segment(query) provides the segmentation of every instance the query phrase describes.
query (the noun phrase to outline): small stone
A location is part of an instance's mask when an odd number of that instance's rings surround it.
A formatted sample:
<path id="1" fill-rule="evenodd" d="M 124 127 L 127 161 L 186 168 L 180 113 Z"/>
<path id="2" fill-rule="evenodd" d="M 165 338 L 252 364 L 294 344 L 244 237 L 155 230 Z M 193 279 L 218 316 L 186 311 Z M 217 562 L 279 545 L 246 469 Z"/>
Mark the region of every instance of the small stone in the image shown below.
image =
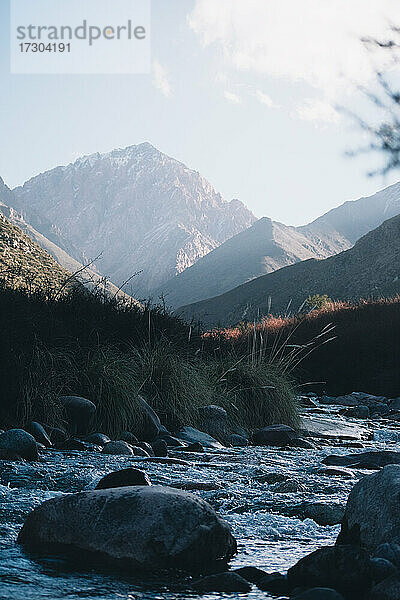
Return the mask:
<path id="1" fill-rule="evenodd" d="M 229 572 L 219 573 L 214 575 L 210 575 L 199 580 L 193 583 L 193 589 L 200 592 L 232 592 L 245 593 L 251 591 L 251 586 L 248 581 L 236 573 L 227 571 Z"/>
<path id="2" fill-rule="evenodd" d="M 102 489 L 115 488 L 129 486 L 145 485 L 146 486 L 151 485 L 150 479 L 145 472 L 134 468 L 127 468 L 122 470 L 110 473 L 102 478 L 98 483 L 95 489 Z"/>

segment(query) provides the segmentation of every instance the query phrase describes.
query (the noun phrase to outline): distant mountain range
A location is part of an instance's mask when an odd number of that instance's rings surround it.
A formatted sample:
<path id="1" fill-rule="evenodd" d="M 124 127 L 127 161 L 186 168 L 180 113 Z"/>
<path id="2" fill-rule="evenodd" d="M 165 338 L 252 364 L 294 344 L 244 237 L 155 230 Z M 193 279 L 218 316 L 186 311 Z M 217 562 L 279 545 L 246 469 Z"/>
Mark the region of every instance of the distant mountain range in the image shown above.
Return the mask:
<path id="1" fill-rule="evenodd" d="M 158 286 L 185 269 L 229 238 L 250 226 L 257 219 L 238 199 L 227 203 L 200 174 L 160 152 L 147 142 L 105 154 L 96 154 L 78 159 L 71 165 L 58 167 L 35 177 L 13 191 L 12 205 L 30 225 L 80 263 L 101 255 L 101 259 L 96 263 L 98 270 L 119 285 L 137 272 L 142 271 L 132 280 L 133 292 L 140 297 L 146 297 Z"/>
<path id="2" fill-rule="evenodd" d="M 291 264 L 313 258 L 323 259 L 348 249 L 362 236 L 378 226 L 387 219 L 400 213 L 400 182 L 369 197 L 347 202 L 325 214 L 308 225 L 296 228 L 262 218 L 245 231 L 234 236 L 158 289 L 155 295 L 163 294 L 171 307 L 176 307 L 222 294 L 241 284 Z"/>
<path id="3" fill-rule="evenodd" d="M 98 153 L 80 158 L 73 163 L 50 170 L 31 179 L 22 186 L 10 191 L 0 179 L 0 211 L 54 257 L 60 265 L 72 272 L 100 255 L 87 274 L 97 282 L 104 275 L 119 286 L 139 271 L 125 290 L 138 298 L 152 298 L 155 302 L 163 295 L 168 306 L 174 308 L 221 295 L 241 285 L 293 264 L 311 259 L 325 259 L 351 248 L 358 239 L 390 218 L 400 213 L 400 182 L 369 197 L 345 203 L 307 225 L 295 228 L 273 221 L 266 217 L 258 220 L 238 199 L 226 202 L 200 174 L 160 152 L 148 142 L 103 154 Z"/>
<path id="4" fill-rule="evenodd" d="M 350 249 L 339 254 L 323 260 L 310 259 L 287 267 L 257 278 L 222 295 L 183 307 L 176 312 L 187 319 L 198 319 L 207 327 L 219 325 L 228 326 L 242 321 L 250 321 L 268 313 L 283 314 L 290 301 L 292 311 L 296 311 L 309 295 L 326 294 L 333 299 L 346 300 L 373 297 L 389 297 L 400 293 L 400 215 L 397 215 L 364 236 Z"/>

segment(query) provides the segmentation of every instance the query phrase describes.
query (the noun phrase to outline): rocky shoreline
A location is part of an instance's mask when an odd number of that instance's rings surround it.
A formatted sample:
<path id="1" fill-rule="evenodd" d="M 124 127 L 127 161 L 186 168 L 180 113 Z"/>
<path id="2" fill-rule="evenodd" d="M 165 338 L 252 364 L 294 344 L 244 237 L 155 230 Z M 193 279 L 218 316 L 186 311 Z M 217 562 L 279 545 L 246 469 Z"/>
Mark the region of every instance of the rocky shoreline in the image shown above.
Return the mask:
<path id="1" fill-rule="evenodd" d="M 75 490 L 42 503 L 29 514 L 17 538 L 27 554 L 50 552 L 56 556 L 77 552 L 108 567 L 120 562 L 129 572 L 150 571 L 153 575 L 166 569 L 186 573 L 177 577 L 191 594 L 218 593 L 260 593 L 262 597 L 332 600 L 387 600 L 400 597 L 400 525 L 396 521 L 397 483 L 400 479 L 400 452 L 391 449 L 394 440 L 384 440 L 388 427 L 392 433 L 399 427 L 397 401 L 357 393 L 337 398 L 319 397 L 310 394 L 299 399 L 302 405 L 302 424 L 298 431 L 283 425 L 266 427 L 247 437 L 244 431 L 233 433 L 229 431 L 222 409 L 216 406 L 203 407 L 202 424 L 227 444 L 227 436 L 238 445 L 228 447 L 206 432 L 186 427 L 173 435 L 165 430 L 151 409 L 145 422 L 147 441 L 138 439 L 133 432 L 124 432 L 114 441 L 103 433 L 87 433 L 93 408 L 86 399 L 68 396 L 69 416 L 68 431 L 30 422 L 26 431 L 15 429 L 0 434 L 0 453 L 3 464 L 39 464 L 49 455 L 79 457 L 100 455 L 131 462 L 130 466 L 110 472 L 89 489 Z M 218 514 L 218 503 L 200 498 L 202 494 L 223 494 L 224 480 L 208 477 L 204 480 L 152 481 L 147 472 L 150 464 L 169 470 L 196 467 L 211 472 L 237 460 L 248 461 L 249 471 L 254 470 L 252 451 L 258 453 L 257 447 L 280 457 L 312 456 L 318 460 L 309 476 L 343 482 L 352 490 L 347 504 L 303 498 L 307 485 L 273 469 L 264 469 L 255 479 L 274 493 L 274 501 L 262 505 L 263 495 L 251 506 L 236 506 L 235 513 L 270 511 L 307 523 L 312 522 L 327 528 L 342 525 L 336 544 L 320 548 L 303 557 L 286 572 L 269 571 L 251 563 L 229 568 L 230 561 L 236 553 L 237 544 L 229 523 Z M 355 409 L 363 406 L 369 407 L 369 417 L 345 413 L 343 407 Z M 369 478 L 362 477 L 372 469 L 378 472 Z M 380 441 L 374 449 L 374 436 Z M 80 414 L 78 405 L 85 407 Z"/>

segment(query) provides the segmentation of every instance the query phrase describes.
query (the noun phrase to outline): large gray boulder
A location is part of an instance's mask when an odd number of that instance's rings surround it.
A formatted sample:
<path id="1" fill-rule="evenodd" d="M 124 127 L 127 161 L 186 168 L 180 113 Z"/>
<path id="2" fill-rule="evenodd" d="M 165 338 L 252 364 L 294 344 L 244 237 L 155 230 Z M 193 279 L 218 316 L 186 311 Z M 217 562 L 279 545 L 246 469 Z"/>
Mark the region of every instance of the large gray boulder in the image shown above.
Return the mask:
<path id="1" fill-rule="evenodd" d="M 186 426 L 181 429 L 177 435 L 178 438 L 189 443 L 189 444 L 200 443 L 203 447 L 208 448 L 220 449 L 224 446 L 216 440 L 211 436 L 204 432 L 198 430 L 192 427 Z"/>
<path id="2" fill-rule="evenodd" d="M 219 567 L 226 564 L 237 551 L 236 542 L 226 522 L 218 516 L 212 507 L 199 497 L 183 491 L 160 486 L 137 486 L 83 492 L 54 498 L 43 503 L 29 515 L 17 540 L 26 547 L 39 553 L 49 548 L 74 551 L 81 550 L 99 555 L 111 562 L 120 562 L 133 568 L 149 569 L 153 572 L 161 569 L 178 568 L 191 572 Z"/>
<path id="3" fill-rule="evenodd" d="M 35 438 L 29 433 L 21 429 L 12 429 L 0 434 L 0 449 L 19 456 L 23 459 L 30 461 L 34 461 L 38 459 L 38 450 Z"/>
<path id="4" fill-rule="evenodd" d="M 96 405 L 88 399 L 78 396 L 61 396 L 59 399 L 65 411 L 67 418 L 70 432 L 74 435 L 84 435 L 88 433 L 96 410 Z"/>
<path id="5" fill-rule="evenodd" d="M 356 483 L 351 492 L 348 499 L 340 533 L 337 540 L 337 544 L 356 544 L 369 549 L 374 549 L 385 542 L 400 544 L 400 465 L 387 465 L 375 474 L 364 477 Z"/>

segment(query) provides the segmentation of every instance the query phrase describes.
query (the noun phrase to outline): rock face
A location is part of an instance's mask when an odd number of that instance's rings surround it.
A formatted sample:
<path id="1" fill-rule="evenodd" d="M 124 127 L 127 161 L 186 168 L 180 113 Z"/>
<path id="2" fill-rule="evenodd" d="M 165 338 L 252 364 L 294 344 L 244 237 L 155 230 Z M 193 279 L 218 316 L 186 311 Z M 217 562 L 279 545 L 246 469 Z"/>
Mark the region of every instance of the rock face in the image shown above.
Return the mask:
<path id="1" fill-rule="evenodd" d="M 400 465 L 388 465 L 375 474 L 362 478 L 353 488 L 349 496 L 341 529 L 337 542 L 338 544 L 349 543 L 372 549 L 386 542 L 400 544 L 400 513 L 399 508 L 400 486 Z"/>
<path id="2" fill-rule="evenodd" d="M 77 396 L 61 396 L 60 401 L 64 408 L 67 416 L 71 433 L 75 435 L 79 435 L 86 434 L 88 431 L 93 417 L 96 411 L 96 405 L 88 399 Z"/>
<path id="3" fill-rule="evenodd" d="M 25 215 L 27 220 L 43 234 L 79 261 L 102 254 L 101 269 L 114 283 L 121 284 L 135 272 L 142 271 L 134 280 L 134 296 L 144 298 L 152 290 L 188 267 L 229 238 L 250 226 L 257 218 L 239 201 L 226 202 L 200 174 L 160 152 L 147 142 L 135 146 L 80 158 L 72 164 L 54 169 L 39 175 L 13 191 L 13 206 Z"/>
<path id="4" fill-rule="evenodd" d="M 38 459 L 38 452 L 36 440 L 32 435 L 21 429 L 12 429 L 5 432 L 0 435 L 0 449 L 17 455 L 26 460 L 33 461 Z"/>
<path id="5" fill-rule="evenodd" d="M 253 442 L 255 445 L 266 446 L 276 446 L 280 447 L 289 446 L 298 436 L 297 432 L 289 426 L 280 424 L 278 425 L 272 425 L 259 430 L 253 435 Z"/>
<path id="6" fill-rule="evenodd" d="M 54 498 L 42 504 L 29 515 L 18 537 L 18 541 L 29 549 L 40 551 L 50 547 L 64 549 L 68 548 L 73 551 L 82 550 L 101 555 L 111 561 L 121 561 L 135 568 L 149 569 L 153 572 L 164 568 L 180 568 L 191 572 L 204 569 L 211 569 L 230 560 L 236 552 L 236 542 L 231 533 L 228 524 L 217 515 L 210 505 L 198 497 L 182 491 L 160 486 L 137 486 L 131 487 L 90 491 Z"/>

